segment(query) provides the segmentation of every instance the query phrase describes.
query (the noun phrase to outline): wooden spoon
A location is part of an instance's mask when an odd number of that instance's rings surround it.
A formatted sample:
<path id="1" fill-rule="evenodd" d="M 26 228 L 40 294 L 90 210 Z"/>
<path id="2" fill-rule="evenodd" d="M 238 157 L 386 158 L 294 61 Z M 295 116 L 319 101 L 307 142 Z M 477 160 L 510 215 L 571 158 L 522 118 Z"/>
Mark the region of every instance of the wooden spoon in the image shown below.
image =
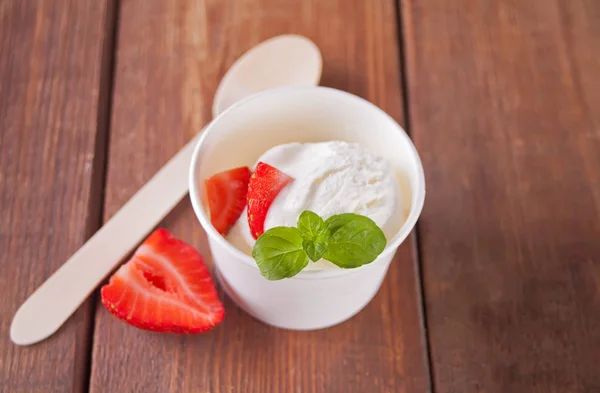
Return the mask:
<path id="1" fill-rule="evenodd" d="M 101 228 L 69 259 L 26 300 L 16 313 L 11 326 L 10 335 L 13 342 L 20 345 L 28 345 L 41 341 L 56 332 L 59 328 L 116 266 L 122 261 L 173 208 L 188 193 L 188 175 L 191 158 L 198 136 L 191 141 L 164 166 Z M 223 78 L 217 90 L 213 105 L 213 116 L 215 117 L 233 104 L 254 93 L 276 87 L 317 85 L 320 79 L 322 67 L 321 55 L 316 45 L 305 37 L 294 35 L 282 35 L 270 39 L 254 47 L 237 60 Z"/>

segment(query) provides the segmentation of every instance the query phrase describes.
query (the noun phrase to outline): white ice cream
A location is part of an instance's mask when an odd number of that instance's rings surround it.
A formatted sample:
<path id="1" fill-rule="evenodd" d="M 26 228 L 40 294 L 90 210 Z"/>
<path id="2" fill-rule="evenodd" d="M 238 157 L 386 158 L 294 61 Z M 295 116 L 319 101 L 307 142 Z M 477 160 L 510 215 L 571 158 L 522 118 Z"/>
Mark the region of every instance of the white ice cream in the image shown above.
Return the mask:
<path id="1" fill-rule="evenodd" d="M 358 144 L 336 141 L 319 143 L 292 143 L 273 147 L 262 155 L 258 160 L 266 163 L 293 177 L 294 181 L 284 188 L 271 205 L 265 223 L 265 230 L 278 226 L 296 226 L 299 215 L 305 210 L 313 211 L 325 219 L 336 214 L 351 212 L 369 217 L 383 229 L 389 242 L 401 226 L 404 220 L 403 205 L 398 182 L 394 172 L 386 160 L 363 149 Z M 227 238 L 231 243 L 244 252 L 251 253 L 251 249 L 255 242 L 249 231 L 245 210 Z M 335 266 L 326 261 L 321 261 L 315 264 L 308 264 L 312 268 Z"/>

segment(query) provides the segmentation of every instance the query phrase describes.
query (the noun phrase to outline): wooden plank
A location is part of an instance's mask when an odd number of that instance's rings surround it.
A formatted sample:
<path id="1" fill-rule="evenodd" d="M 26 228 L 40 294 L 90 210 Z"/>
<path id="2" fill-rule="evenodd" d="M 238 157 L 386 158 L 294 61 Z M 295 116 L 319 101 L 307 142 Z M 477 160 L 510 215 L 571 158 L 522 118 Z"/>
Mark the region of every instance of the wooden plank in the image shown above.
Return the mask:
<path id="1" fill-rule="evenodd" d="M 103 137 L 108 95 L 105 86 L 108 67 L 112 9 L 111 1 L 49 2 L 25 1 L 3 1 L 0 5 L 0 215 L 0 284 L 1 291 L 0 326 L 0 392 L 80 392 L 87 389 L 88 365 L 91 333 L 92 302 L 87 303 L 50 339 L 31 347 L 18 347 L 10 342 L 9 329 L 12 317 L 21 303 L 77 249 L 100 223 L 104 148 Z"/>
<path id="2" fill-rule="evenodd" d="M 275 0 L 205 1 L 172 2 L 140 0 L 123 2 L 120 19 L 114 104 L 111 130 L 106 205 L 107 219 L 187 141 L 209 120 L 213 94 L 223 73 L 242 53 L 261 41 L 277 34 L 296 33 L 307 35 L 319 45 L 324 55 L 324 84 L 346 90 L 368 98 L 401 120 L 402 112 L 395 7 L 392 0 L 364 1 L 357 0 L 280 2 Z M 401 249 L 380 292 L 365 310 L 344 325 L 316 332 L 292 332 L 271 328 L 254 320 L 225 299 L 227 317 L 223 324 L 212 333 L 190 337 L 160 335 L 139 331 L 118 321 L 101 308 L 97 310 L 91 382 L 91 392 L 122 391 L 167 392 L 426 392 L 428 383 L 421 318 L 418 275 L 411 239 Z M 163 225 L 177 236 L 198 246 L 204 255 L 209 255 L 204 235 L 186 198 Z"/>
<path id="3" fill-rule="evenodd" d="M 441 392 L 600 392 L 600 219 L 600 2 L 592 0 L 542 0 L 484 1 L 404 0 L 401 15 L 404 24 L 411 131 L 424 160 L 428 185 L 426 207 L 419 226 L 425 297 L 425 305 L 435 390 Z"/>

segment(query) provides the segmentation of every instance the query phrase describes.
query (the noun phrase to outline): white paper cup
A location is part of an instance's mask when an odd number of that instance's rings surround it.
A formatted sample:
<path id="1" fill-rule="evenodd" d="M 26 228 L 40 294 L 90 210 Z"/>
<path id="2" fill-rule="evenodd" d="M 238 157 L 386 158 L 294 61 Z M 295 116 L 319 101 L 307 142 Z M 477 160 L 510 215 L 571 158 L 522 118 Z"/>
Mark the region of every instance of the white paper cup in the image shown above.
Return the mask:
<path id="1" fill-rule="evenodd" d="M 321 87 L 278 88 L 256 94 L 229 108 L 208 125 L 197 145 L 191 162 L 190 181 L 190 195 L 194 210 L 208 236 L 209 244 L 221 283 L 229 296 L 244 310 L 265 323 L 286 329 L 307 330 L 327 327 L 343 322 L 361 310 L 376 294 L 397 249 L 413 228 L 421 212 L 424 203 L 425 187 L 422 165 L 416 149 L 403 129 L 387 114 L 366 100 L 342 91 Z M 303 271 L 291 278 L 278 281 L 269 281 L 262 277 L 252 257 L 235 248 L 213 228 L 207 212 L 203 183 L 205 179 L 218 172 L 243 165 L 252 166 L 265 151 L 276 145 L 293 142 L 319 142 L 338 140 L 359 143 L 362 147 L 387 159 L 397 172 L 403 194 L 406 220 L 397 234 L 391 239 L 382 254 L 373 263 L 354 269 L 327 269 Z"/>

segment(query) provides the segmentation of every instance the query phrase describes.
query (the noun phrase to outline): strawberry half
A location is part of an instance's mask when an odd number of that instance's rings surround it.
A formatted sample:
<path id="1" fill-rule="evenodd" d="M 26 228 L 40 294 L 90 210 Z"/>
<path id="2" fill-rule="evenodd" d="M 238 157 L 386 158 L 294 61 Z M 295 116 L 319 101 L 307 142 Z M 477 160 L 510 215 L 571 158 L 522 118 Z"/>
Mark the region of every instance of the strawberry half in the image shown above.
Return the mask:
<path id="1" fill-rule="evenodd" d="M 249 226 L 252 236 L 256 239 L 264 233 L 264 224 L 269 208 L 274 200 L 283 188 L 294 180 L 294 179 L 277 169 L 263 162 L 258 162 L 254 173 L 251 177 L 248 186 L 248 200 L 247 209 Z"/>
<path id="2" fill-rule="evenodd" d="M 245 206 L 247 197 L 248 184 L 251 174 L 249 167 L 242 167 L 218 173 L 214 175 L 205 181 L 206 192 L 210 214 L 211 223 L 220 234 L 225 235 L 235 223 L 241 214 Z"/>
<path id="3" fill-rule="evenodd" d="M 101 288 L 101 300 L 107 310 L 126 323 L 142 329 L 160 332 L 185 333 L 198 333 L 210 330 L 224 319 L 224 308 L 219 300 L 209 272 L 201 256 L 193 247 L 174 237 L 165 229 L 158 229 L 152 233 L 136 251 L 130 260 L 118 269 L 107 284 Z"/>

